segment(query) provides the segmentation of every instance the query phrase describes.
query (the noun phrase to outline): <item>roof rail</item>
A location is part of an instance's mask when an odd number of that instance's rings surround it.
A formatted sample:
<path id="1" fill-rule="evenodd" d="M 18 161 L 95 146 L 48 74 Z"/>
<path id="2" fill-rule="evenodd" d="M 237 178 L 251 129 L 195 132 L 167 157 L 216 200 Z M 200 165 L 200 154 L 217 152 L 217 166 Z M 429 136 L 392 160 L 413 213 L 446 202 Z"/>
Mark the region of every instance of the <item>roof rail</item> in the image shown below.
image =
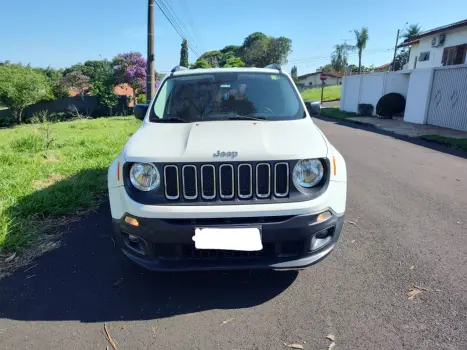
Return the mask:
<path id="1" fill-rule="evenodd" d="M 274 64 L 270 64 L 263 68 L 274 69 L 276 69 L 280 71 L 278 72 L 282 72 L 281 66 L 279 64 L 273 63 Z"/>
<path id="2" fill-rule="evenodd" d="M 175 72 L 184 70 L 188 70 L 188 68 L 183 66 L 177 65 L 179 66 L 175 66 L 171 71 L 171 75 Z"/>

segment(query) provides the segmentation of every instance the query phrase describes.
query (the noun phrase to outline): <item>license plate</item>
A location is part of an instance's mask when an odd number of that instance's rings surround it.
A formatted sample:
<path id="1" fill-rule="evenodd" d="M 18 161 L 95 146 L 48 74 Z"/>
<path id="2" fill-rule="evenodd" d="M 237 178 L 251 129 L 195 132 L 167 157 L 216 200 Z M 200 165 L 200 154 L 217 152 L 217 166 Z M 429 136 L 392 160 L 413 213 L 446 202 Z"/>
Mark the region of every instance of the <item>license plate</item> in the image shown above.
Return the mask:
<path id="1" fill-rule="evenodd" d="M 263 249 L 261 238 L 261 233 L 259 228 L 196 228 L 193 240 L 197 249 L 214 249 L 225 250 L 248 251 L 259 251 Z"/>

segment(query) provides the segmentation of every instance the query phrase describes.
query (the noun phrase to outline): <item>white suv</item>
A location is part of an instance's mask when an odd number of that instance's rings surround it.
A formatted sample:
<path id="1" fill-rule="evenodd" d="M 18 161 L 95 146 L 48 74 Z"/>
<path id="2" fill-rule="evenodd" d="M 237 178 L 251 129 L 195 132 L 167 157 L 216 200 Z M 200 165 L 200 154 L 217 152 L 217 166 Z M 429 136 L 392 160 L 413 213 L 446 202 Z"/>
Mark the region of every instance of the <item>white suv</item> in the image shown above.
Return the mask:
<path id="1" fill-rule="evenodd" d="M 274 269 L 306 267 L 321 260 L 331 252 L 337 242 L 343 225 L 347 186 L 346 165 L 341 155 L 329 142 L 313 122 L 291 78 L 274 64 L 271 68 L 187 69 L 178 66 L 165 78 L 150 105 L 135 105 L 135 115 L 144 121 L 111 165 L 108 172 L 108 186 L 112 218 L 117 240 L 124 254 L 136 263 L 153 270 L 198 270 L 266 268 Z"/>

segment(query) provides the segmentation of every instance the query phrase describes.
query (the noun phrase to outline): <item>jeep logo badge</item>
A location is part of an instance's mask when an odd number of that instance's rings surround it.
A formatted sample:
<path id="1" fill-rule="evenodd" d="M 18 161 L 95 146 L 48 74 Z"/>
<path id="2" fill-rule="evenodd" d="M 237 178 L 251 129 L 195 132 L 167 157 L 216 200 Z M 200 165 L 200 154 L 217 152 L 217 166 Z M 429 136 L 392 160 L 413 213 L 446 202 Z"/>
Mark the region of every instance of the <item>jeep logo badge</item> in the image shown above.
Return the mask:
<path id="1" fill-rule="evenodd" d="M 226 152 L 221 152 L 219 149 L 216 154 L 215 152 L 213 155 L 214 158 L 228 158 L 233 159 L 237 157 L 238 155 L 238 153 L 236 152 L 230 152 L 232 151 Z"/>

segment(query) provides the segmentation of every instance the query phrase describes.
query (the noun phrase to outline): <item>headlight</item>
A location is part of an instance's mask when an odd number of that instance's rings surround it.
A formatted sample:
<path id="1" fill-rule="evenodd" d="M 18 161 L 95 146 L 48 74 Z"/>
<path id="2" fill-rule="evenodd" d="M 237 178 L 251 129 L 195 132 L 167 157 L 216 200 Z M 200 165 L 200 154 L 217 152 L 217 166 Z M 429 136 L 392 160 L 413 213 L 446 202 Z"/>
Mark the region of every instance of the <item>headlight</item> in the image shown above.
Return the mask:
<path id="1" fill-rule="evenodd" d="M 142 191 L 150 191 L 159 187 L 160 183 L 160 176 L 159 172 L 156 167 L 152 164 L 146 163 L 136 163 L 131 166 L 130 172 L 130 180 L 134 187 Z"/>
<path id="2" fill-rule="evenodd" d="M 306 159 L 304 160 L 300 160 L 295 166 L 293 172 L 293 180 L 295 185 L 306 188 L 310 188 L 318 184 L 323 177 L 324 173 L 324 169 L 322 164 L 320 160 L 316 159 Z"/>

